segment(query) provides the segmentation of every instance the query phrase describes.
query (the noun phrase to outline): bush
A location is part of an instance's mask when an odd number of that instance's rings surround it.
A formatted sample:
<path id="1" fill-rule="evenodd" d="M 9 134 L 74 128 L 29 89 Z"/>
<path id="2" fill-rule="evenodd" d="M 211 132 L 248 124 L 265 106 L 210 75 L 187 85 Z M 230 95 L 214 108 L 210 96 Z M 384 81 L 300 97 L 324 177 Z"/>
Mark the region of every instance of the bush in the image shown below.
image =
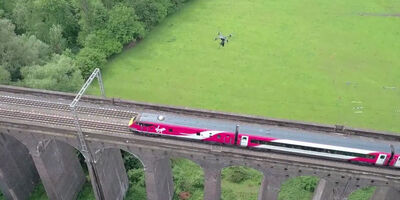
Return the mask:
<path id="1" fill-rule="evenodd" d="M 23 79 L 23 86 L 29 87 L 45 89 L 70 92 L 76 91 L 80 88 L 83 83 L 82 77 L 80 71 L 73 60 L 67 56 L 59 55 L 54 55 L 51 61 L 46 64 L 42 66 L 37 65 L 30 67 L 24 67 L 21 72 Z"/>
<path id="2" fill-rule="evenodd" d="M 250 178 L 250 175 L 247 169 L 241 166 L 232 166 L 234 167 L 230 167 L 224 170 L 222 174 L 223 178 L 233 183 L 240 183 Z"/>
<path id="3" fill-rule="evenodd" d="M 124 161 L 124 165 L 127 171 L 131 170 L 132 169 L 142 169 L 144 168 L 140 160 L 135 157 L 131 154 L 127 152 L 123 151 L 121 153 Z"/>
<path id="4" fill-rule="evenodd" d="M 305 176 L 300 178 L 302 178 L 301 184 L 301 188 L 306 191 L 313 192 L 314 192 L 319 180 L 314 177 Z"/>
<path id="5" fill-rule="evenodd" d="M 299 177 L 293 178 L 286 181 L 282 184 L 278 199 L 281 200 L 302 200 L 311 199 L 315 189 L 319 180 L 317 177 L 307 176 L 301 176 Z"/>
<path id="6" fill-rule="evenodd" d="M 144 170 L 142 169 L 130 169 L 132 170 L 128 170 L 127 174 L 129 179 L 130 184 L 136 186 L 145 187 L 145 183 Z"/>
<path id="7" fill-rule="evenodd" d="M 179 200 L 179 195 L 183 192 L 188 192 L 192 198 L 189 199 L 203 199 L 202 195 L 204 186 L 204 176 L 201 168 L 195 163 L 186 159 L 182 159 L 176 158 L 178 159 L 171 159 L 172 163 L 172 167 L 175 193 L 174 191 L 174 200 Z"/>
<path id="8" fill-rule="evenodd" d="M 106 61 L 106 55 L 99 50 L 85 47 L 81 50 L 77 56 L 76 61 L 82 73 L 82 75 L 85 79 L 88 78 L 95 68 L 101 68 L 105 65 Z"/>
<path id="9" fill-rule="evenodd" d="M 176 12 L 183 4 L 183 3 L 187 1 L 188 0 L 170 0 L 170 7 L 168 9 L 168 14 L 170 14 Z"/>
<path id="10" fill-rule="evenodd" d="M 167 7 L 166 7 L 161 3 L 155 0 L 139 0 L 135 1 L 134 6 L 136 13 L 139 18 L 139 21 L 143 22 L 146 29 L 148 30 L 150 29 L 161 21 L 166 17 L 167 13 Z"/>
<path id="11" fill-rule="evenodd" d="M 107 57 L 108 57 L 114 54 L 121 52 L 122 48 L 122 44 L 113 36 L 108 31 L 102 30 L 103 31 L 99 31 L 89 34 L 86 39 L 85 43 L 85 47 L 93 49 L 96 49 L 102 53 Z"/>
<path id="12" fill-rule="evenodd" d="M 4 67 L 0 65 L 0 84 L 7 84 L 9 83 L 11 79 L 11 75 L 10 74 Z"/>

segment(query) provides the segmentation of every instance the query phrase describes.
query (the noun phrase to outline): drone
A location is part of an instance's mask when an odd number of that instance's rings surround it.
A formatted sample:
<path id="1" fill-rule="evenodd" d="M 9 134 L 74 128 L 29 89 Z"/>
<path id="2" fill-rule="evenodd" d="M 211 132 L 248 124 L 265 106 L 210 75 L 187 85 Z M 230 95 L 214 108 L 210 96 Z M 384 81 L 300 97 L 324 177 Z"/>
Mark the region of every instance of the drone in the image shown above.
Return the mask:
<path id="1" fill-rule="evenodd" d="M 230 34 L 227 36 L 222 35 L 222 33 L 220 32 L 218 32 L 218 36 L 214 39 L 216 40 L 220 39 L 221 40 L 220 44 L 223 48 L 225 44 L 225 41 L 228 42 L 228 38 L 231 38 L 232 36 L 232 34 Z"/>

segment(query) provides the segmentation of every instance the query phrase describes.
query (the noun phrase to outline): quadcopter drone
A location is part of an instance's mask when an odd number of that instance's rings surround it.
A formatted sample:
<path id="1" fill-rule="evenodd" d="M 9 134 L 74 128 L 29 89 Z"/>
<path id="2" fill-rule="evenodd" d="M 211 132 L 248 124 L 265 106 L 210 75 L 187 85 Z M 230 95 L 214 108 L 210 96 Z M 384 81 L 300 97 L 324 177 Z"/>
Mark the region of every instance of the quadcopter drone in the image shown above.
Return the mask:
<path id="1" fill-rule="evenodd" d="M 221 39 L 220 44 L 223 48 L 225 44 L 225 42 L 228 42 L 228 38 L 231 38 L 232 36 L 232 34 L 230 34 L 227 36 L 222 35 L 222 33 L 220 32 L 218 32 L 218 35 L 215 39 L 215 40 L 220 39 L 220 41 Z"/>

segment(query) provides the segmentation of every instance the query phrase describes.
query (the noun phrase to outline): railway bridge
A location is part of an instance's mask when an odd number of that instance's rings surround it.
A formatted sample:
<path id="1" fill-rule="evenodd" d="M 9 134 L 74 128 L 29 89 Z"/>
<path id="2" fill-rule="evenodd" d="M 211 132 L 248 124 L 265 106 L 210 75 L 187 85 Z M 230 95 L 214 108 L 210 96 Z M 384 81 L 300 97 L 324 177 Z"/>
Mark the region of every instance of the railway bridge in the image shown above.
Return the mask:
<path id="1" fill-rule="evenodd" d="M 171 158 L 186 158 L 200 165 L 204 171 L 204 200 L 219 200 L 221 195 L 221 169 L 230 166 L 247 166 L 258 170 L 264 174 L 258 197 L 259 200 L 272 200 L 277 199 L 281 184 L 289 178 L 308 175 L 321 177 L 312 200 L 338 200 L 347 199 L 348 195 L 356 189 L 368 186 L 377 186 L 373 200 L 391 200 L 398 199 L 400 192 L 400 170 L 358 165 L 348 163 L 282 154 L 271 152 L 261 152 L 227 146 L 214 145 L 156 137 L 149 137 L 131 134 L 127 127 L 127 120 L 138 112 L 167 112 L 183 115 L 195 114 L 200 117 L 216 117 L 238 122 L 247 122 L 291 128 L 302 128 L 311 131 L 321 131 L 325 134 L 346 134 L 350 137 L 367 137 L 372 140 L 387 140 L 398 145 L 400 137 L 394 134 L 351 129 L 340 126 L 328 126 L 221 113 L 155 105 L 112 99 L 104 99 L 96 97 L 85 97 L 77 109 L 84 138 L 87 142 L 87 147 L 93 159 L 91 164 L 93 168 L 89 172 L 96 199 L 123 199 L 129 184 L 120 150 L 131 153 L 141 161 L 145 169 L 147 200 L 167 200 L 172 198 L 174 190 L 170 161 Z M 68 103 L 74 98 L 73 94 L 46 91 L 5 86 L 0 86 L 0 188 L 6 199 L 26 199 L 40 179 L 50 199 L 75 199 L 85 180 L 85 176 L 76 155 L 76 150 L 81 150 L 81 144 L 77 136 L 73 117 L 68 108 Z"/>

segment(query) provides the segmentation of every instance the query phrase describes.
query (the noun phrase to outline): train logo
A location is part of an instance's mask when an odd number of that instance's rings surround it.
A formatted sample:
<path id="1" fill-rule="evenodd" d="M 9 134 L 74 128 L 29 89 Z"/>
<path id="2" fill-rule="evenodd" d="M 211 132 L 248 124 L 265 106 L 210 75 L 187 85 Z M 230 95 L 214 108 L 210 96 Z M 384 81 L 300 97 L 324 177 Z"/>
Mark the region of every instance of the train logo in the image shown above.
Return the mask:
<path id="1" fill-rule="evenodd" d="M 163 132 L 163 131 L 167 130 L 164 128 L 160 128 L 160 126 L 158 126 L 155 128 L 156 132 L 157 133 L 162 134 Z"/>

